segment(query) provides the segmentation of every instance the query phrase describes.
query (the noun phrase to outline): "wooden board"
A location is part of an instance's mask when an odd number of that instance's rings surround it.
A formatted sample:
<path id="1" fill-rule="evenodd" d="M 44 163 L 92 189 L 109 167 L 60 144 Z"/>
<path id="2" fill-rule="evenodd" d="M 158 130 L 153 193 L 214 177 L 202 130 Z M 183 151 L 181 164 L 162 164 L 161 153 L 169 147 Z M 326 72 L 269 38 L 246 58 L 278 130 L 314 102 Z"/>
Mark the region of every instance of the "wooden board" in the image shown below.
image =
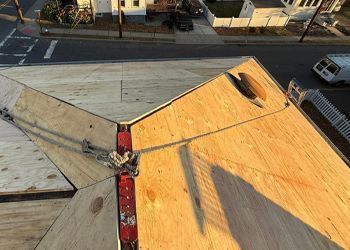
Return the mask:
<path id="1" fill-rule="evenodd" d="M 19 98 L 13 110 L 14 115 L 39 126 L 59 134 L 59 136 L 38 129 L 29 124 L 16 120 L 17 123 L 35 132 L 81 151 L 81 147 L 77 144 L 71 143 L 61 135 L 70 137 L 81 142 L 86 139 L 92 143 L 92 144 L 110 151 L 115 148 L 116 140 L 116 124 L 49 96 L 34 90 L 26 87 Z M 114 175 L 114 171 L 96 162 L 94 158 L 85 156 L 54 144 L 32 134 L 27 133 L 40 148 L 63 173 L 78 189 L 92 184 Z"/>
<path id="2" fill-rule="evenodd" d="M 294 105 L 285 108 L 283 94 L 265 71 L 253 59 L 229 71 L 237 77 L 240 72 L 250 73 L 265 89 L 268 97 L 262 109 L 245 99 L 230 82 L 226 76 L 222 75 L 173 102 L 155 113 L 139 121 L 131 127 L 134 150 L 148 150 L 141 156 L 140 173 L 136 180 L 137 215 L 138 217 L 140 248 L 169 249 L 327 249 L 350 248 L 350 241 L 348 235 L 350 231 L 350 171 L 345 164 Z"/>
<path id="3" fill-rule="evenodd" d="M 21 82 L 35 89 L 56 97 L 83 109 L 98 115 L 117 121 L 124 121 L 131 120 L 155 108 L 163 103 L 230 68 L 247 59 L 237 57 L 236 58 L 179 60 L 132 62 L 128 62 L 101 64 L 67 65 L 51 65 L 30 67 L 13 68 L 2 71 L 2 74 Z"/>
<path id="4" fill-rule="evenodd" d="M 20 95 L 23 88 L 23 85 L 13 81 L 13 80 L 6 77 L 2 75 L 0 75 L 0 109 L 7 108 L 7 110 L 11 111 L 18 98 Z"/>
<path id="5" fill-rule="evenodd" d="M 23 132 L 9 123 L 1 119 L 0 120 L 0 195 L 12 195 L 28 193 L 32 193 L 73 190 L 73 188 L 56 167 Z"/>
<path id="6" fill-rule="evenodd" d="M 34 249 L 54 221 L 69 201 L 71 199 L 50 199 L 48 200 L 27 201 L 17 202 L 0 203 L 0 249 L 4 250 L 9 249 Z"/>
<path id="7" fill-rule="evenodd" d="M 117 219 L 117 204 L 116 197 L 115 178 L 113 177 L 78 191 L 47 233 L 36 249 L 118 249 Z"/>

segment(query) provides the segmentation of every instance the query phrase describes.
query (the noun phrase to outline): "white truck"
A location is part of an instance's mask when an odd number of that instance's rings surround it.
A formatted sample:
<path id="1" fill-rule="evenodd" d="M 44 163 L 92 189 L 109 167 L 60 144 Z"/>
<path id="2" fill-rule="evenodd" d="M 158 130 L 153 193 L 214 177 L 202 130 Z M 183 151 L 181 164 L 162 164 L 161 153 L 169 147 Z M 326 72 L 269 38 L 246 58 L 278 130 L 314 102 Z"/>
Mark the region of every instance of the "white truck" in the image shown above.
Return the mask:
<path id="1" fill-rule="evenodd" d="M 328 54 L 315 64 L 312 70 L 320 76 L 326 81 L 332 85 L 338 86 L 344 84 L 350 84 L 350 54 Z"/>

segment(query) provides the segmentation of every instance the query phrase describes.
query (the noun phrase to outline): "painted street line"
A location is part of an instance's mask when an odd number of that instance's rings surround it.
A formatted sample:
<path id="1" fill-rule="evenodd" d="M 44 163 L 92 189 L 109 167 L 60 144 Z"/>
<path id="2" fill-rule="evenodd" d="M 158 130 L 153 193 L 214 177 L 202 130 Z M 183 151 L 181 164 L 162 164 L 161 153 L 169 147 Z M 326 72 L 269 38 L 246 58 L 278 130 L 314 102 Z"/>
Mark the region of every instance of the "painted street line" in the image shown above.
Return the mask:
<path id="1" fill-rule="evenodd" d="M 30 52 L 38 41 L 38 39 L 35 39 L 34 43 L 30 46 L 28 47 L 27 52 L 28 54 Z"/>
<path id="2" fill-rule="evenodd" d="M 9 38 L 14 39 L 19 39 L 30 40 L 31 38 L 32 37 L 18 36 L 12 36 Z"/>
<path id="3" fill-rule="evenodd" d="M 13 34 L 16 30 L 15 27 L 2 41 L 0 44 L 0 47 L 2 47 L 6 42 Z"/>
<path id="4" fill-rule="evenodd" d="M 26 59 L 27 58 L 24 58 L 17 64 L 22 65 L 23 65 L 23 64 Z"/>
<path id="5" fill-rule="evenodd" d="M 57 44 L 58 40 L 52 40 L 49 47 L 46 52 L 44 56 L 44 59 L 50 59 Z"/>
<path id="6" fill-rule="evenodd" d="M 7 56 L 22 57 L 28 55 L 26 54 L 12 54 L 0 53 L 0 56 Z"/>

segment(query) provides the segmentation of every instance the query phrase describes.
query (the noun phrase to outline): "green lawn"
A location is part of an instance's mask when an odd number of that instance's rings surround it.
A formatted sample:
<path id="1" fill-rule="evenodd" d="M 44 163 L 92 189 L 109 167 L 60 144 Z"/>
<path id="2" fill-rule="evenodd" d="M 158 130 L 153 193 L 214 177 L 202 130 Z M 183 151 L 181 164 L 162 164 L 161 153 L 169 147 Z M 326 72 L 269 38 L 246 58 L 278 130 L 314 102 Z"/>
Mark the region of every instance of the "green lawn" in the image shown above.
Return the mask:
<path id="1" fill-rule="evenodd" d="M 345 16 L 349 18 L 350 18 L 350 7 L 347 7 L 343 6 L 340 11 L 340 13 L 341 13 Z"/>
<path id="2" fill-rule="evenodd" d="M 205 4 L 214 15 L 219 18 L 234 17 L 238 17 L 240 13 L 241 9 L 243 5 L 243 0 L 242 2 L 232 1 L 227 1 L 223 2 L 212 2 L 214 3 L 209 2 L 205 2 Z"/>

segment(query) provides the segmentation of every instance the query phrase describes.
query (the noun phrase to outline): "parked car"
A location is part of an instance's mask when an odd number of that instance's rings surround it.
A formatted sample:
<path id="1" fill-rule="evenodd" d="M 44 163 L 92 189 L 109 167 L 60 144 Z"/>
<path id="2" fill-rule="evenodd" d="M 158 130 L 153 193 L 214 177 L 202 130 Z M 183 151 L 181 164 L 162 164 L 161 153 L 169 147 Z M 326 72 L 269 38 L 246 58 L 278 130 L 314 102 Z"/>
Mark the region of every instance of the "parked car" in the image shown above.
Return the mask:
<path id="1" fill-rule="evenodd" d="M 202 6 L 198 0 L 183 0 L 182 3 L 183 8 L 187 10 L 188 11 L 190 15 L 197 16 L 201 16 L 203 14 L 203 10 Z"/>
<path id="2" fill-rule="evenodd" d="M 322 78 L 326 81 L 332 85 L 338 86 L 343 84 L 350 83 L 350 54 L 328 54 L 315 64 L 312 70 Z"/>
<path id="3" fill-rule="evenodd" d="M 176 26 L 179 30 L 183 30 L 188 31 L 195 29 L 194 28 L 193 24 L 192 19 L 191 17 L 185 14 L 179 13 L 177 13 L 175 17 L 175 22 Z"/>

